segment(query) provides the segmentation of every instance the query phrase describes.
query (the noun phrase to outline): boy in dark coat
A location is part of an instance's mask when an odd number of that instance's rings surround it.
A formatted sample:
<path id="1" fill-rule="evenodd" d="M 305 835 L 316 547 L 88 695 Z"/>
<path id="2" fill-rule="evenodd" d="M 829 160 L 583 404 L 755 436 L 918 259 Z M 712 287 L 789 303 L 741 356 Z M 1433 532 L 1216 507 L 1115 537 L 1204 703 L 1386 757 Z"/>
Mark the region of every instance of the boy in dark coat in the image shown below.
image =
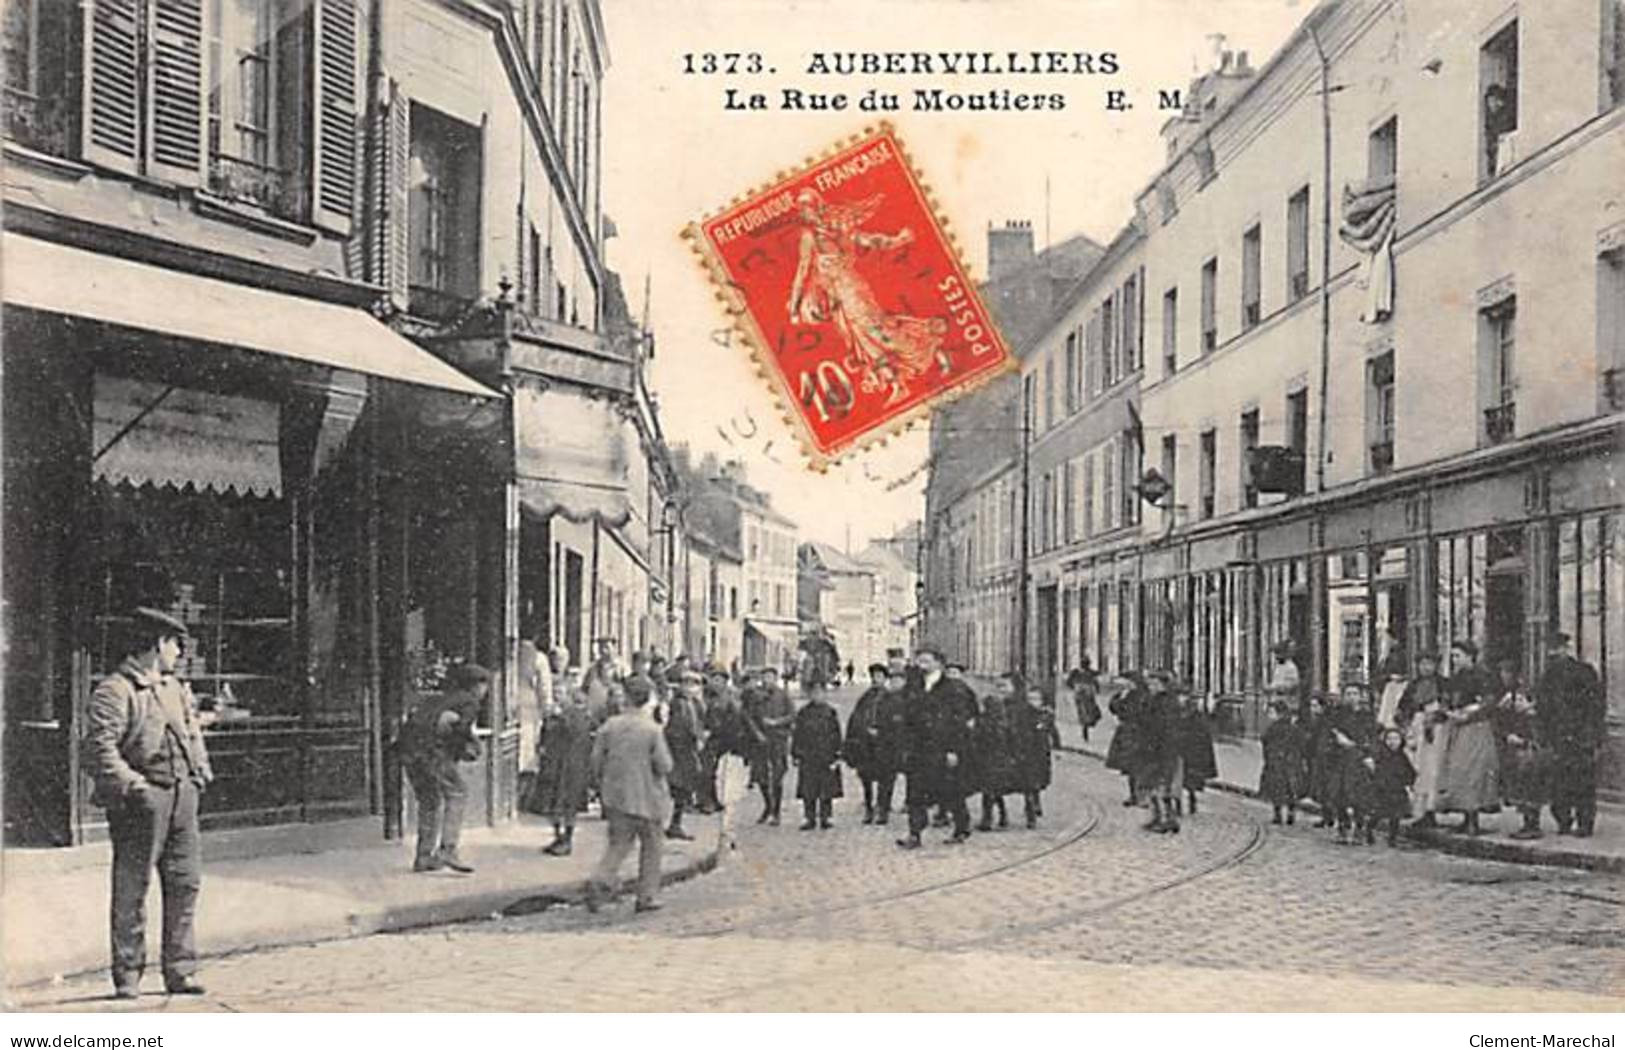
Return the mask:
<path id="1" fill-rule="evenodd" d="M 1141 718 L 1145 708 L 1147 694 L 1145 681 L 1138 671 L 1128 671 L 1122 676 L 1129 683 L 1127 688 L 1117 693 L 1109 703 L 1109 709 L 1118 721 L 1108 748 L 1105 766 L 1119 772 L 1127 778 L 1129 795 L 1123 804 L 1129 807 L 1142 802 L 1142 793 L 1135 779 L 1136 766 L 1139 760 Z"/>
<path id="2" fill-rule="evenodd" d="M 884 775 L 881 732 L 885 725 L 883 707 L 886 697 L 887 666 L 879 663 L 869 665 L 871 685 L 858 700 L 848 718 L 843 743 L 843 759 L 859 776 L 863 791 L 864 807 L 863 824 L 875 823 L 877 788 L 885 796 L 883 809 L 890 810 L 890 783 L 881 784 Z"/>
<path id="3" fill-rule="evenodd" d="M 1197 814 L 1197 794 L 1205 789 L 1206 782 L 1217 777 L 1216 757 L 1208 717 L 1193 697 L 1186 694 L 1179 697 L 1180 713 L 1177 728 L 1178 747 L 1183 764 L 1183 786 L 1188 802 L 1188 812 L 1193 815 Z M 1179 813 L 1177 797 L 1175 811 Z"/>
<path id="4" fill-rule="evenodd" d="M 1018 676 L 1007 675 L 1004 680 L 1008 684 L 1005 717 L 1009 758 L 1009 786 L 1023 795 L 1026 827 L 1033 829 L 1042 813 L 1041 794 L 1050 784 L 1052 777 L 1052 747 L 1060 746 L 1054 712 L 1038 701 L 1039 697 L 1026 687 Z"/>
<path id="5" fill-rule="evenodd" d="M 1339 844 L 1358 843 L 1370 808 L 1371 770 L 1365 762 L 1374 743 L 1377 727 L 1362 687 L 1352 684 L 1345 687 L 1341 696 L 1328 696 L 1332 701 L 1325 710 L 1322 736 L 1326 802 L 1333 811 Z"/>
<path id="6" fill-rule="evenodd" d="M 1492 716 L 1498 744 L 1501 774 L 1502 800 L 1519 811 L 1522 826 L 1511 834 L 1514 839 L 1526 840 L 1541 838 L 1540 812 L 1547 799 L 1545 762 L 1536 742 L 1536 719 L 1534 703 L 1523 688 L 1517 663 L 1505 660 L 1499 667 L 1500 693 Z"/>
<path id="7" fill-rule="evenodd" d="M 768 666 L 756 672 L 756 683 L 743 697 L 743 723 L 748 742 L 751 783 L 762 790 L 764 809 L 757 822 L 778 826 L 781 816 L 783 785 L 795 712 L 794 704 L 779 684 L 778 669 Z"/>
<path id="8" fill-rule="evenodd" d="M 1416 780 L 1416 771 L 1405 752 L 1405 734 L 1396 727 L 1383 730 L 1380 745 L 1369 760 L 1371 772 L 1371 798 L 1366 829 L 1368 842 L 1373 840 L 1375 827 L 1380 823 L 1386 825 L 1388 846 L 1396 845 L 1400 820 L 1408 816 L 1410 811 L 1409 788 Z"/>
<path id="9" fill-rule="evenodd" d="M 822 684 L 812 683 L 807 701 L 796 714 L 789 753 L 798 767 L 797 796 L 803 803 L 804 821 L 800 830 L 827 829 L 832 826 L 832 799 L 843 797 L 839 762 L 842 751 L 842 733 L 838 714 L 827 699 Z"/>
<path id="10" fill-rule="evenodd" d="M 1305 738 L 1293 711 L 1294 705 L 1286 700 L 1276 700 L 1270 705 L 1274 718 L 1262 737 L 1263 766 L 1260 774 L 1259 794 L 1270 802 L 1273 811 L 1272 824 L 1283 824 L 1283 809 L 1286 825 L 1294 824 L 1296 803 L 1304 793 L 1305 775 Z"/>
<path id="11" fill-rule="evenodd" d="M 1010 788 L 1011 775 L 1007 717 L 1007 708 L 1014 689 L 1008 677 L 1001 677 L 996 684 L 996 692 L 992 695 L 978 698 L 979 712 L 975 726 L 973 744 L 973 775 L 981 793 L 981 817 L 977 830 L 985 832 L 993 830 L 993 813 L 997 809 L 999 829 L 1008 828 L 1008 822 L 1005 795 Z"/>
<path id="12" fill-rule="evenodd" d="M 1179 708 L 1177 696 L 1179 688 L 1166 671 L 1153 672 L 1138 731 L 1138 759 L 1135 769 L 1135 778 L 1138 784 L 1151 793 L 1152 818 L 1145 826 L 1147 830 L 1163 833 L 1178 833 L 1180 825 L 1174 804 L 1183 782 L 1182 763 L 1178 737 Z"/>

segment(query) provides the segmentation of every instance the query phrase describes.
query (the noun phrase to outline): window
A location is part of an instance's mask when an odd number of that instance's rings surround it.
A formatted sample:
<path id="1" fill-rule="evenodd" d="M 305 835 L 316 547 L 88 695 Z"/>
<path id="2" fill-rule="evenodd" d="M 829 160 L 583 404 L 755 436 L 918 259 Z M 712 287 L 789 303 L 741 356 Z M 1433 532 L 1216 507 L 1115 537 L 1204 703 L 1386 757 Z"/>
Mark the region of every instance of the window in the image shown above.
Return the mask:
<path id="1" fill-rule="evenodd" d="M 1309 422 L 1308 413 L 1308 392 L 1306 388 L 1291 392 L 1287 398 L 1287 431 L 1288 447 L 1301 458 L 1307 455 Z"/>
<path id="2" fill-rule="evenodd" d="M 1069 459 L 1063 465 L 1062 503 L 1063 531 L 1063 542 L 1070 543 L 1076 540 L 1075 493 L 1075 463 Z"/>
<path id="3" fill-rule="evenodd" d="M 69 79 L 76 76 L 79 9 L 74 5 L 47 0 L 10 0 L 0 12 L 0 71 L 3 75 L 3 132 L 5 137 L 31 149 L 64 156 L 71 151 L 73 127 L 78 123 L 77 90 Z"/>
<path id="4" fill-rule="evenodd" d="M 306 44 L 304 26 L 295 6 L 275 0 L 210 0 L 208 116 L 209 190 L 229 199 L 256 204 L 278 214 L 297 216 L 301 211 L 299 193 L 300 102 L 303 88 L 300 55 Z"/>
<path id="5" fill-rule="evenodd" d="M 1370 360 L 1367 366 L 1368 377 L 1367 392 L 1368 401 L 1367 422 L 1369 469 L 1372 474 L 1388 473 L 1393 467 L 1394 455 L 1395 403 L 1394 398 L 1394 356 L 1391 350 Z"/>
<path id="6" fill-rule="evenodd" d="M 1118 346 L 1117 342 L 1118 326 L 1115 296 L 1109 296 L 1102 303 L 1100 314 L 1101 340 L 1102 388 L 1109 388 L 1114 385 L 1118 377 Z"/>
<path id="7" fill-rule="evenodd" d="M 1065 340 L 1064 361 L 1065 408 L 1068 415 L 1077 411 L 1079 406 L 1076 387 L 1078 372 L 1078 345 L 1077 331 L 1068 332 Z"/>
<path id="8" fill-rule="evenodd" d="M 1625 246 L 1600 254 L 1598 258 L 1598 313 L 1597 324 L 1599 355 L 1599 373 L 1602 379 L 1600 408 L 1604 411 L 1625 409 Z"/>
<path id="9" fill-rule="evenodd" d="M 1199 187 L 1203 187 L 1216 176 L 1216 164 L 1211 142 L 1205 134 L 1195 144 L 1192 152 L 1197 168 L 1199 180 Z"/>
<path id="10" fill-rule="evenodd" d="M 1055 389 L 1055 373 L 1053 357 L 1046 354 L 1043 367 L 1044 399 L 1044 422 L 1043 429 L 1047 430 L 1054 426 L 1057 420 Z"/>
<path id="11" fill-rule="evenodd" d="M 545 308 L 542 298 L 544 259 L 540 236 L 534 224 L 528 224 L 528 253 L 529 267 L 526 277 L 526 304 L 528 309 L 537 315 L 541 315 Z M 550 248 L 546 257 L 547 270 L 551 268 Z"/>
<path id="12" fill-rule="evenodd" d="M 1204 263 L 1201 273 L 1201 300 L 1200 304 L 1201 336 L 1201 351 L 1204 355 L 1212 352 L 1217 348 L 1216 306 L 1218 260 L 1214 258 Z"/>
<path id="13" fill-rule="evenodd" d="M 1252 408 L 1242 413 L 1240 420 L 1238 447 L 1243 506 L 1249 508 L 1257 506 L 1259 493 L 1253 478 L 1252 451 L 1258 447 L 1260 430 L 1260 417 L 1258 408 Z"/>
<path id="14" fill-rule="evenodd" d="M 1173 433 L 1162 436 L 1161 447 L 1161 474 L 1171 489 L 1161 502 L 1165 512 L 1165 523 L 1171 527 L 1175 520 L 1175 511 L 1178 494 L 1177 481 L 1177 437 Z"/>
<path id="15" fill-rule="evenodd" d="M 1178 207 L 1177 196 L 1172 186 L 1164 180 L 1157 184 L 1156 189 L 1159 207 L 1160 223 L 1166 225 L 1178 214 Z"/>
<path id="16" fill-rule="evenodd" d="M 1124 283 L 1122 292 L 1123 336 L 1123 374 L 1144 369 L 1144 277 L 1142 268 L 1138 273 L 1129 277 Z"/>
<path id="17" fill-rule="evenodd" d="M 1516 431 L 1515 403 L 1517 382 L 1516 361 L 1516 298 L 1508 298 L 1482 311 L 1480 315 L 1481 371 L 1480 391 L 1483 408 L 1483 426 L 1480 436 L 1485 444 L 1497 444 L 1511 439 Z"/>
<path id="18" fill-rule="evenodd" d="M 1368 177 L 1373 181 L 1385 178 L 1391 178 L 1397 175 L 1397 149 L 1398 117 L 1394 116 L 1387 120 L 1370 134 L 1368 142 Z"/>
<path id="19" fill-rule="evenodd" d="M 1310 190 L 1306 185 L 1291 196 L 1288 201 L 1287 224 L 1287 265 L 1288 303 L 1294 303 L 1305 297 L 1309 290 L 1309 220 Z"/>
<path id="20" fill-rule="evenodd" d="M 463 302 L 478 295 L 479 198 L 481 165 L 480 130 L 413 102 L 410 119 L 409 233 L 411 249 L 412 312 L 437 317 L 460 309 Z"/>
<path id="21" fill-rule="evenodd" d="M 1095 513 L 1095 458 L 1092 452 L 1083 458 L 1083 522 L 1085 536 L 1093 536 L 1097 530 L 1097 521 Z"/>
<path id="22" fill-rule="evenodd" d="M 1130 525 L 1139 523 L 1139 496 L 1137 487 L 1143 470 L 1143 449 L 1139 438 L 1135 431 L 1125 430 L 1120 439 L 1122 449 L 1120 467 L 1122 476 L 1120 488 L 1121 510 L 1120 519 L 1122 525 Z"/>
<path id="23" fill-rule="evenodd" d="M 1261 289 L 1260 284 L 1261 256 L 1261 227 L 1257 223 L 1244 233 L 1242 250 L 1242 329 L 1246 331 L 1256 326 L 1261 321 Z"/>
<path id="24" fill-rule="evenodd" d="M 1489 40 L 1480 51 L 1481 170 L 1480 182 L 1491 180 L 1517 161 L 1515 139 L 1519 123 L 1519 58 L 1518 21 L 1513 20 Z"/>
<path id="25" fill-rule="evenodd" d="M 1215 512 L 1216 458 L 1216 431 L 1209 429 L 1200 434 L 1199 486 L 1199 516 L 1203 519 L 1213 518 Z"/>
<path id="26" fill-rule="evenodd" d="M 1052 511 L 1054 500 L 1053 475 L 1047 472 L 1042 479 L 1042 497 L 1040 508 L 1038 538 L 1038 550 L 1047 550 L 1053 545 L 1052 524 Z"/>
<path id="27" fill-rule="evenodd" d="M 1028 375 L 1023 378 L 1023 425 L 1027 437 L 1031 437 L 1037 426 L 1036 412 L 1037 408 L 1036 399 L 1036 376 Z"/>
<path id="28" fill-rule="evenodd" d="M 1092 398 L 1100 392 L 1101 386 L 1099 354 L 1100 344 L 1100 320 L 1098 311 L 1090 316 L 1085 329 L 1085 380 L 1087 395 Z"/>
<path id="29" fill-rule="evenodd" d="M 1117 527 L 1119 509 L 1116 503 L 1117 448 L 1115 440 L 1106 443 L 1103 450 L 1102 475 L 1102 491 L 1101 495 L 1103 526 L 1107 530 Z"/>
<path id="30" fill-rule="evenodd" d="M 1625 0 L 1603 0 L 1601 27 L 1601 74 L 1600 97 L 1602 108 L 1607 109 L 1625 103 Z"/>
<path id="31" fill-rule="evenodd" d="M 1166 291 L 1163 297 L 1162 314 L 1162 342 L 1163 372 L 1165 377 L 1172 376 L 1177 370 L 1178 292 L 1177 287 Z"/>

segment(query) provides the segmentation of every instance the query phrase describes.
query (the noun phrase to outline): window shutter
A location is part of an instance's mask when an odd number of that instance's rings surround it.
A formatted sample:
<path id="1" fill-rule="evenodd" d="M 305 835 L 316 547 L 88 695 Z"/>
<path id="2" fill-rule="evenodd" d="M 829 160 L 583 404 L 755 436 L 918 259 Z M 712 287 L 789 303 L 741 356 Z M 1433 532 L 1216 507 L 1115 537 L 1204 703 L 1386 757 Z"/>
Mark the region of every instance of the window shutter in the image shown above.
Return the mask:
<path id="1" fill-rule="evenodd" d="M 138 172 L 141 140 L 140 99 L 140 17 L 142 8 L 139 0 L 97 0 L 87 6 L 84 14 L 83 157 L 90 163 L 131 174 Z"/>
<path id="2" fill-rule="evenodd" d="M 315 32 L 313 84 L 312 221 L 316 225 L 344 236 L 350 233 L 356 197 L 357 97 L 357 59 L 359 19 L 355 0 L 316 0 L 313 23 Z"/>
<path id="3" fill-rule="evenodd" d="M 200 186 L 203 181 L 204 154 L 203 53 L 204 23 L 203 0 L 152 0 L 150 14 L 149 82 L 151 106 L 147 130 L 149 174 L 182 186 Z"/>
<path id="4" fill-rule="evenodd" d="M 370 279 L 384 287 L 393 306 L 404 311 L 408 305 L 410 266 L 409 192 L 410 151 L 410 101 L 392 80 L 387 104 L 381 108 L 378 148 L 380 176 L 377 183 L 376 227 L 371 233 L 373 247 Z"/>

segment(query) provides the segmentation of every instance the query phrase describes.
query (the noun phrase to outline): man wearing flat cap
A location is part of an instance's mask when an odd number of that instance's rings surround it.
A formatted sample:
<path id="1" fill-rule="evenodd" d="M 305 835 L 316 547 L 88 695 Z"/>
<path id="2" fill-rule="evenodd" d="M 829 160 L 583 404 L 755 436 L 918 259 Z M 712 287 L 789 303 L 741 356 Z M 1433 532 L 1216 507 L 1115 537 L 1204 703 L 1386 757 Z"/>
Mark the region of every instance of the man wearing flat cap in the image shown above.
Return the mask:
<path id="1" fill-rule="evenodd" d="M 422 696 L 410 714 L 400 736 L 401 757 L 418 805 L 418 836 L 413 871 L 421 873 L 446 869 L 470 875 L 474 869 L 459 857 L 458 848 L 468 790 L 458 764 L 478 758 L 480 752 L 475 730 L 489 686 L 490 673 L 478 664 L 466 663 L 449 667 L 442 693 Z"/>
<path id="2" fill-rule="evenodd" d="M 1535 691 L 1537 735 L 1541 746 L 1550 753 L 1551 808 L 1559 833 L 1588 837 L 1595 831 L 1597 776 L 1601 748 L 1606 739 L 1606 706 L 1596 669 L 1571 655 L 1569 635 L 1555 630 L 1548 635 L 1548 656 Z"/>
<path id="3" fill-rule="evenodd" d="M 146 958 L 146 901 L 152 870 L 158 868 L 163 898 L 162 966 L 165 989 L 171 994 L 203 994 L 197 979 L 194 920 L 202 873 L 198 812 L 200 795 L 212 776 L 192 693 L 173 673 L 190 633 L 184 623 L 164 613 L 144 608 L 134 611 L 134 632 L 125 658 L 116 672 L 98 684 L 89 704 L 84 763 L 95 782 L 93 800 L 106 809 L 113 852 L 110 922 L 111 975 L 118 998 L 137 998 Z"/>

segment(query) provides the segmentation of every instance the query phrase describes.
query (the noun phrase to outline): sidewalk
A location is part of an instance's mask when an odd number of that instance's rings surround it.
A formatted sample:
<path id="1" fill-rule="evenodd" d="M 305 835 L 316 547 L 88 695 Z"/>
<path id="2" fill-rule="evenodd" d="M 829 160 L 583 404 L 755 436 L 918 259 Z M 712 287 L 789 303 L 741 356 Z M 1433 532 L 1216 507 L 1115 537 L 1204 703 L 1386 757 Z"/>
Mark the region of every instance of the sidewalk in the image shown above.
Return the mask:
<path id="1" fill-rule="evenodd" d="M 554 859 L 539 852 L 552 839 L 549 821 L 527 815 L 505 827 L 469 829 L 459 851 L 477 871 L 467 876 L 452 873 L 412 874 L 412 841 L 377 841 L 318 851 L 218 859 L 209 835 L 204 838 L 205 872 L 197 919 L 198 952 L 205 957 L 264 947 L 346 938 L 488 917 L 523 900 L 581 900 L 586 878 L 603 850 L 607 824 L 585 813 L 577 827 L 573 856 Z M 4 851 L 4 895 L 0 905 L 4 987 L 17 987 L 103 969 L 108 965 L 107 912 L 110 849 L 105 843 L 69 849 Z M 663 857 L 663 883 L 680 881 L 714 868 L 727 833 L 724 815 L 687 820 L 694 842 L 667 842 Z M 161 909 L 156 874 L 148 901 L 149 984 L 157 979 Z M 730 764 L 721 786 L 730 807 L 737 806 L 746 782 L 743 767 Z M 631 889 L 636 859 L 623 866 L 623 890 Z"/>
<path id="2" fill-rule="evenodd" d="M 1625 807 L 1600 803 L 1595 836 L 1586 839 L 1557 835 L 1549 812 L 1543 811 L 1544 838 L 1530 841 L 1513 840 L 1506 834 L 1521 825 L 1516 813 L 1508 809 L 1483 821 L 1488 834 L 1473 838 L 1438 829 L 1406 829 L 1404 833 L 1412 839 L 1450 853 L 1505 862 L 1578 868 L 1625 874 Z M 1212 788 L 1255 798 L 1262 762 L 1261 743 L 1255 739 L 1219 739 L 1214 740 L 1219 778 L 1209 783 Z M 1104 759 L 1117 721 L 1102 701 L 1102 721 L 1091 729 L 1089 742 L 1083 742 L 1071 698 L 1063 696 L 1057 706 L 1063 748 Z M 1299 804 L 1304 811 L 1319 812 L 1311 801 Z M 1445 824 L 1455 823 L 1455 818 L 1446 818 Z"/>

